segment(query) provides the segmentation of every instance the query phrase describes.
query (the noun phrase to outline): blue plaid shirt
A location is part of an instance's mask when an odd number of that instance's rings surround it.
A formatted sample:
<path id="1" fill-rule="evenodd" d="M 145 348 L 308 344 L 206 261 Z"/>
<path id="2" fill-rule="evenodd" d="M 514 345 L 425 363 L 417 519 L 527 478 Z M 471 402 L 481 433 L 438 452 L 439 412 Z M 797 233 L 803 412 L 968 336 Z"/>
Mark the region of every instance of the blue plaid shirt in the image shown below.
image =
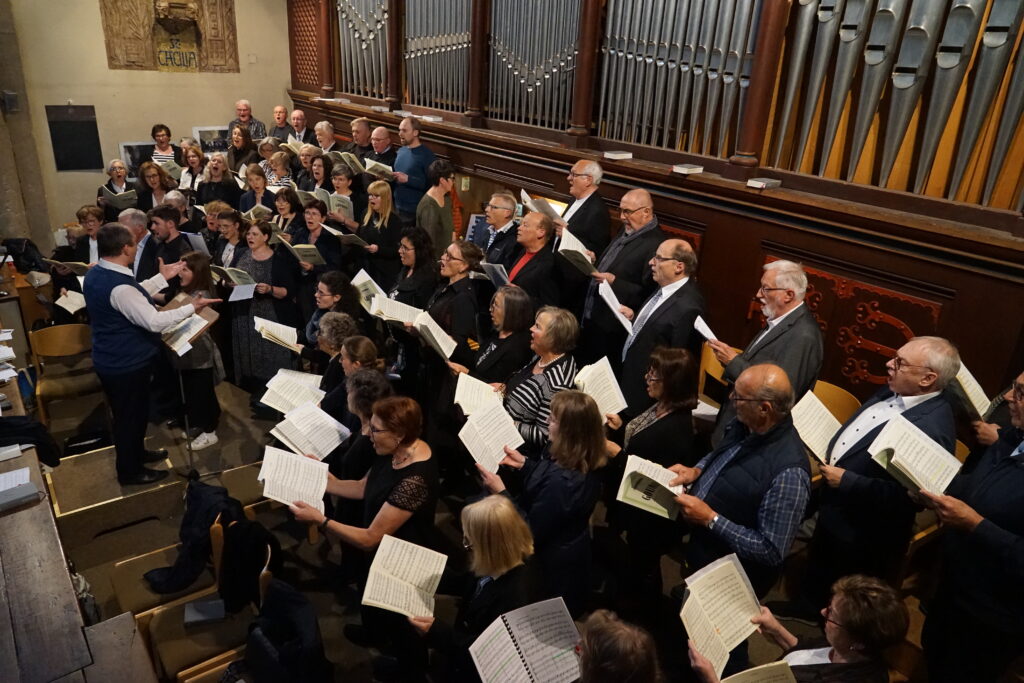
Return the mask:
<path id="1" fill-rule="evenodd" d="M 771 566 L 781 566 L 803 517 L 810 493 L 810 478 L 807 472 L 797 467 L 782 470 L 772 481 L 759 506 L 757 528 L 751 528 L 740 525 L 720 516 L 711 531 L 729 545 L 740 558 Z M 720 474 L 736 456 L 743 444 L 737 444 L 716 457 L 707 465 L 715 451 L 705 456 L 696 466 L 702 472 L 691 488 L 691 494 L 703 501 Z"/>

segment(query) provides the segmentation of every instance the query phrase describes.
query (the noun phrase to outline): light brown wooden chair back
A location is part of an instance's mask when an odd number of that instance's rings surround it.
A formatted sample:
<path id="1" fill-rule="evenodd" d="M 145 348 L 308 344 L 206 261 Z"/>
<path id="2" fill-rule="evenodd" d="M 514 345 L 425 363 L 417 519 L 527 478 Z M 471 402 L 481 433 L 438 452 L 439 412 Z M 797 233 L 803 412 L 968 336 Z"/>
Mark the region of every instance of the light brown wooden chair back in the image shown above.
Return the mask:
<path id="1" fill-rule="evenodd" d="M 40 359 L 72 356 L 87 353 L 91 350 L 91 330 L 88 324 L 77 324 L 58 325 L 35 330 L 29 332 L 29 341 L 33 356 L 33 360 L 38 373 L 40 370 Z"/>
<path id="2" fill-rule="evenodd" d="M 837 419 L 840 423 L 844 423 L 855 414 L 860 407 L 861 403 L 854 395 L 837 385 L 818 380 L 814 386 L 812 391 Z"/>

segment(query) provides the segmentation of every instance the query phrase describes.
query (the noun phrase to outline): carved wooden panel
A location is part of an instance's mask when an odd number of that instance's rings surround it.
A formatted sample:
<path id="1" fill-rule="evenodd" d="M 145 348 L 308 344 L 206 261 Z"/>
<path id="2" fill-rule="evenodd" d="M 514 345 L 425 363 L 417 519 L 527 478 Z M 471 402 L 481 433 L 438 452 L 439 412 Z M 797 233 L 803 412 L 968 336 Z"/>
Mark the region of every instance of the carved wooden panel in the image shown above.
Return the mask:
<path id="1" fill-rule="evenodd" d="M 863 400 L 871 395 L 887 380 L 886 363 L 904 343 L 916 336 L 937 334 L 943 303 L 901 290 L 894 284 L 889 286 L 876 284 L 846 276 L 803 262 L 808 278 L 808 288 L 805 301 L 822 330 L 825 352 L 820 378 L 843 386 Z M 750 338 L 764 325 L 764 317 L 752 291 L 748 314 Z M 764 264 L 783 258 L 800 259 L 788 254 L 764 256 Z"/>
<path id="2" fill-rule="evenodd" d="M 172 3 L 165 0 L 99 0 L 109 69 L 223 72 L 239 72 L 239 65 L 234 0 L 193 0 Z"/>
<path id="3" fill-rule="evenodd" d="M 320 78 L 318 70 L 318 47 L 317 40 L 319 17 L 319 0 L 289 0 L 288 5 L 290 52 L 292 59 L 292 71 L 293 87 L 300 87 L 318 91 L 320 87 Z"/>

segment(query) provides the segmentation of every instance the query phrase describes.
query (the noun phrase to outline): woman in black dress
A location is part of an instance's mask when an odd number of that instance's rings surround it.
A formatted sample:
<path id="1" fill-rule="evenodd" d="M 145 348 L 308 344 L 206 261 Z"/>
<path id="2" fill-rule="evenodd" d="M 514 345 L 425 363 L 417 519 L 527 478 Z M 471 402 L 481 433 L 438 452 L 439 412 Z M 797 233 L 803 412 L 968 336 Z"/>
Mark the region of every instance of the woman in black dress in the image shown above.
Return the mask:
<path id="1" fill-rule="evenodd" d="M 227 158 L 223 152 L 211 153 L 196 193 L 195 205 L 204 206 L 209 202 L 215 200 L 220 200 L 237 209 L 242 191 L 233 177 L 228 170 Z"/>
<path id="2" fill-rule="evenodd" d="M 577 617 L 585 606 L 590 585 L 591 545 L 589 520 L 600 495 L 600 480 L 595 471 L 604 464 L 607 454 L 602 418 L 593 398 L 579 391 L 567 390 L 556 394 L 552 400 L 548 428 L 551 439 L 540 458 L 528 459 L 519 452 L 506 447 L 506 455 L 501 464 L 520 471 L 522 481 L 521 492 L 514 498 L 533 532 L 537 560 L 545 581 L 546 597 L 562 596 L 570 612 Z M 477 464 L 477 469 L 486 488 L 493 493 L 506 492 L 504 478 Z M 513 476 L 511 469 L 504 476 Z"/>
<path id="3" fill-rule="evenodd" d="M 332 378 L 334 385 L 322 399 L 320 405 L 323 410 L 350 429 L 354 429 L 358 421 L 348 408 L 346 383 L 348 377 L 362 369 L 370 369 L 383 370 L 383 364 L 378 357 L 376 345 L 366 337 L 357 334 L 348 336 L 342 343 L 337 355 L 338 365 L 342 371 L 342 376 Z M 323 381 L 320 388 L 324 388 Z M 345 316 L 350 321 L 351 317 Z"/>
<path id="4" fill-rule="evenodd" d="M 304 225 L 298 228 L 290 242 L 294 245 L 311 245 L 316 247 L 324 263 L 315 265 L 305 261 L 298 261 L 301 273 L 298 301 L 302 318 L 309 321 L 316 307 L 314 295 L 319 278 L 327 272 L 338 270 L 341 264 L 341 246 L 338 238 L 323 228 L 323 223 L 326 218 L 327 208 L 323 201 L 311 198 L 304 206 Z"/>
<path id="5" fill-rule="evenodd" d="M 423 310 L 437 286 L 438 274 L 437 264 L 432 255 L 432 244 L 426 231 L 418 227 L 413 227 L 403 230 L 398 249 L 398 254 L 402 267 L 393 286 L 388 293 L 389 298 Z"/>
<path id="6" fill-rule="evenodd" d="M 379 400 L 374 404 L 368 432 L 376 456 L 367 474 L 360 480 L 341 480 L 328 473 L 327 492 L 341 498 L 364 501 L 362 525 L 338 523 L 302 501 L 293 503 L 291 509 L 298 521 L 316 523 L 320 529 L 367 553 L 367 570 L 384 534 L 426 547 L 436 546 L 434 518 L 439 486 L 438 474 L 431 449 L 420 437 L 423 421 L 419 405 L 411 398 L 398 396 Z M 405 617 L 365 605 L 362 610 L 364 628 L 350 626 L 345 629 L 346 636 L 357 644 L 385 641 L 402 633 Z M 361 588 L 365 588 L 365 572 L 360 581 Z"/>
<path id="7" fill-rule="evenodd" d="M 492 297 L 489 308 L 494 334 L 481 345 L 469 367 L 450 361 L 449 368 L 456 373 L 466 373 L 489 384 L 503 385 L 513 373 L 523 367 L 534 354 L 530 347 L 531 339 L 529 329 L 533 322 L 533 304 L 529 295 L 520 287 L 506 285 L 499 288 Z"/>
<path id="8" fill-rule="evenodd" d="M 370 245 L 364 249 L 367 272 L 384 291 L 388 291 L 394 284 L 401 266 L 399 259 L 398 249 L 402 230 L 402 222 L 393 203 L 391 186 L 385 181 L 375 181 L 368 187 L 368 207 L 360 225 L 356 220 L 345 220 L 343 225 Z"/>
<path id="9" fill-rule="evenodd" d="M 290 187 L 279 189 L 274 199 L 276 211 L 276 215 L 272 217 L 271 223 L 275 232 L 282 233 L 281 238 L 290 241 L 304 222 L 303 207 L 297 192 Z"/>
<path id="10" fill-rule="evenodd" d="M 229 170 L 237 174 L 243 165 L 258 163 L 259 157 L 247 126 L 236 124 L 231 131 L 231 138 L 226 157 Z"/>
<path id="11" fill-rule="evenodd" d="M 623 422 L 619 415 L 611 414 L 605 416 L 612 431 L 611 439 L 622 446 L 604 472 L 606 491 L 613 496 L 623 475 L 627 455 L 634 455 L 667 468 L 678 463 L 692 468 L 700 458 L 694 447 L 691 410 L 697 406 L 698 367 L 689 351 L 677 348 L 658 347 L 651 354 L 649 367 L 645 377 L 648 395 L 657 402 L 628 423 L 622 433 Z M 623 503 L 607 500 L 610 526 L 617 531 L 625 531 L 629 551 L 621 582 L 626 591 L 641 601 L 656 601 L 662 592 L 660 561 L 662 555 L 670 551 L 673 543 L 679 538 L 679 530 L 674 521 L 660 518 Z"/>

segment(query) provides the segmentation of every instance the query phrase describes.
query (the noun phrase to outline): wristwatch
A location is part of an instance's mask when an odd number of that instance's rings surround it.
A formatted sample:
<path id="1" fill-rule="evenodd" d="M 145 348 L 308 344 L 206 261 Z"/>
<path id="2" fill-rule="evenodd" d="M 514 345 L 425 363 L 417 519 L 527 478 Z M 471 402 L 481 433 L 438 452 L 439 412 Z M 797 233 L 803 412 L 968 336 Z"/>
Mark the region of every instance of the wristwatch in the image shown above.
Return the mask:
<path id="1" fill-rule="evenodd" d="M 322 522 L 318 524 L 318 528 L 322 531 L 325 532 L 330 519 L 329 517 L 325 516 L 323 521 Z"/>
<path id="2" fill-rule="evenodd" d="M 713 518 L 707 523 L 706 528 L 709 530 L 713 530 L 715 526 L 719 519 L 719 515 L 715 514 Z"/>

